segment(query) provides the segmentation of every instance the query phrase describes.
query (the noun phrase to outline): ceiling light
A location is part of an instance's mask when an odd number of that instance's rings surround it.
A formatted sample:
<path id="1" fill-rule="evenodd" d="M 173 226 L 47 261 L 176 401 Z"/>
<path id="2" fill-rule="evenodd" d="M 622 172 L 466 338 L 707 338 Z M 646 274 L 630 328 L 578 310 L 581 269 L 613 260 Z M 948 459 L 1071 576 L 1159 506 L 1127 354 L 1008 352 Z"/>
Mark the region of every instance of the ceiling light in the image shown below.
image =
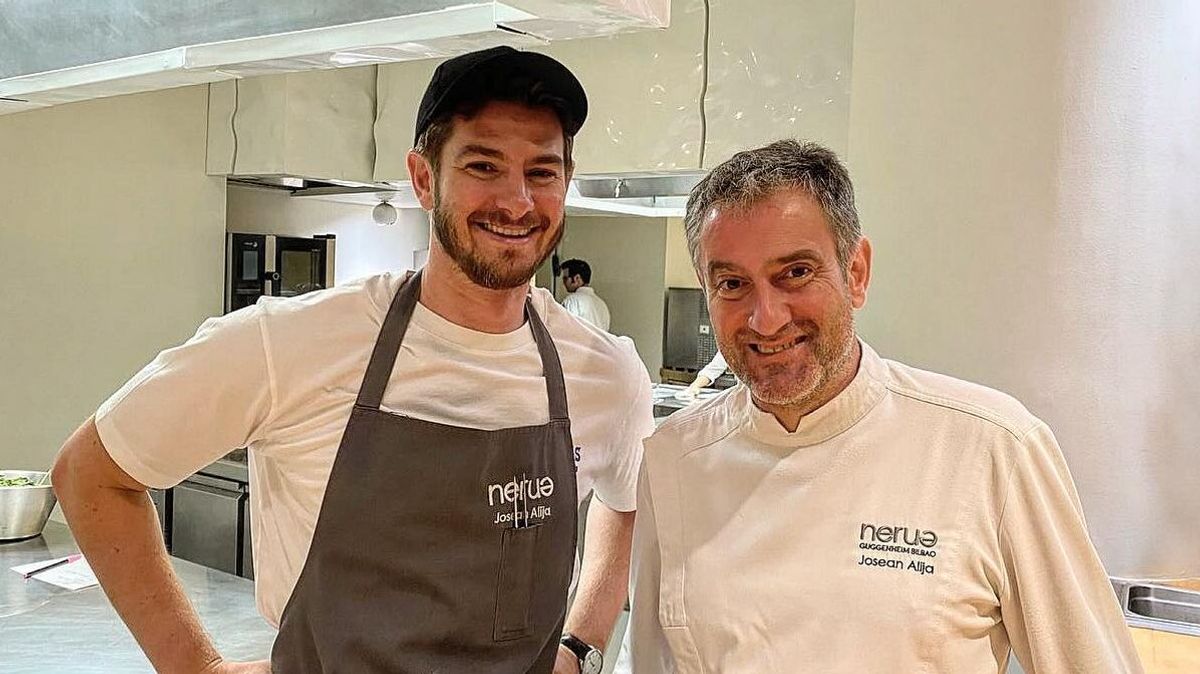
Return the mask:
<path id="1" fill-rule="evenodd" d="M 372 212 L 372 215 L 375 223 L 380 226 L 387 226 L 395 224 L 398 218 L 398 210 L 385 199 L 375 206 Z"/>

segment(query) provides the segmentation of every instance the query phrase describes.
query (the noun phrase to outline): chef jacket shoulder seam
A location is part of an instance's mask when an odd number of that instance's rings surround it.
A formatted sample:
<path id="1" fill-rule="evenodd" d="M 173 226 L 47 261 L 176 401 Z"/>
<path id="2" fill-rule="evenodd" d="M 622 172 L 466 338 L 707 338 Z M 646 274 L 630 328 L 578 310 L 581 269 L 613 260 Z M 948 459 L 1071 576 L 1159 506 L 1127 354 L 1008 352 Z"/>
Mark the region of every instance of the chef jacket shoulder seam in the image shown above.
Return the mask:
<path id="1" fill-rule="evenodd" d="M 979 419 L 998 427 L 1013 437 L 1014 440 L 1021 441 L 1026 434 L 1040 422 L 1037 418 L 1027 412 L 1029 419 L 1026 424 L 1018 425 L 1017 420 L 1004 417 L 993 410 L 957 399 L 943 397 L 901 386 L 893 382 L 887 382 L 888 390 L 900 396 L 919 402 L 953 411 Z"/>
<path id="2" fill-rule="evenodd" d="M 715 412 L 720 409 L 716 406 L 709 406 L 682 410 L 671 415 L 662 423 L 657 432 L 662 433 L 674 432 L 679 427 L 697 420 L 712 416 Z"/>
<path id="3" fill-rule="evenodd" d="M 683 450 L 679 455 L 679 459 L 691 454 L 710 447 L 727 439 L 738 430 L 737 426 L 733 426 L 718 436 L 710 440 L 691 446 L 684 445 Z"/>
<path id="4" fill-rule="evenodd" d="M 668 436 L 673 436 L 674 443 L 679 447 L 678 456 L 682 457 L 693 452 L 709 447 L 726 439 L 738 430 L 739 424 L 732 424 L 722 432 L 716 433 L 714 437 L 697 442 L 686 442 L 685 433 L 679 430 L 694 423 L 707 421 L 718 412 L 723 410 L 722 406 L 713 405 L 706 408 L 681 412 L 671 415 L 660 427 L 652 437 L 662 434 L 664 441 Z"/>

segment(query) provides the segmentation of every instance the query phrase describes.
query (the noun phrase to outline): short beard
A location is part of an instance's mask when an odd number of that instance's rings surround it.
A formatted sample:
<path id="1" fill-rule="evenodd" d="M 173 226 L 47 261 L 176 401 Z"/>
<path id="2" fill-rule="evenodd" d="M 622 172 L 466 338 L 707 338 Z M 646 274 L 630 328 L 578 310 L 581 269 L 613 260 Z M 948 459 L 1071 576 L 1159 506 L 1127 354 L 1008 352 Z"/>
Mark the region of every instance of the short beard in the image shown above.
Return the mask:
<path id="1" fill-rule="evenodd" d="M 725 343 L 719 345 L 731 371 L 746 384 L 755 400 L 763 405 L 811 410 L 831 397 L 828 389 L 842 378 L 853 356 L 856 339 L 852 312 L 848 297 L 830 315 L 822 328 L 815 321 L 805 321 L 795 326 L 797 334 L 806 334 L 813 351 L 813 365 L 802 372 L 793 372 L 783 365 L 776 366 L 765 372 L 751 371 L 744 355 L 745 341 L 753 341 L 762 336 L 741 331 Z"/>
<path id="2" fill-rule="evenodd" d="M 472 282 L 484 288 L 495 290 L 506 290 L 526 285 L 562 239 L 565 229 L 565 219 L 559 226 L 557 234 L 534 264 L 520 267 L 514 266 L 514 262 L 506 257 L 499 260 L 485 259 L 469 246 L 469 236 L 470 220 L 480 216 L 484 219 L 500 224 L 517 225 L 547 225 L 531 212 L 515 222 L 498 212 L 480 213 L 471 213 L 464 220 L 463 231 L 456 231 L 439 193 L 434 193 L 435 200 L 432 216 L 433 229 L 438 241 L 447 254 Z"/>

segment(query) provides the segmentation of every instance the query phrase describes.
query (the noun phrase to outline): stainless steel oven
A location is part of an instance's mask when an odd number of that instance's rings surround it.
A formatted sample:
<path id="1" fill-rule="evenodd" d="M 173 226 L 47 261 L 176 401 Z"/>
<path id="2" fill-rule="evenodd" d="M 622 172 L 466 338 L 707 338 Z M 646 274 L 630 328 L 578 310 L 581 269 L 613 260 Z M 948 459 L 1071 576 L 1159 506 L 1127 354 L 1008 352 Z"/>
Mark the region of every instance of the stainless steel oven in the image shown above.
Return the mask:
<path id="1" fill-rule="evenodd" d="M 695 379 L 696 373 L 707 365 L 718 352 L 717 345 L 703 290 L 698 289 L 673 287 L 667 289 L 662 375 L 664 383 L 688 383 Z M 731 372 L 725 372 L 712 385 L 717 388 L 726 388 L 735 384 L 736 380 Z"/>
<path id="2" fill-rule="evenodd" d="M 248 576 L 246 552 L 248 548 L 249 491 L 248 484 L 197 472 L 171 490 L 173 499 L 171 555 L 236 575 Z"/>
<path id="3" fill-rule="evenodd" d="M 317 235 L 311 238 L 241 233 L 227 233 L 225 298 L 224 309 L 226 313 L 252 305 L 263 295 L 289 297 L 333 286 L 334 277 L 335 234 Z"/>

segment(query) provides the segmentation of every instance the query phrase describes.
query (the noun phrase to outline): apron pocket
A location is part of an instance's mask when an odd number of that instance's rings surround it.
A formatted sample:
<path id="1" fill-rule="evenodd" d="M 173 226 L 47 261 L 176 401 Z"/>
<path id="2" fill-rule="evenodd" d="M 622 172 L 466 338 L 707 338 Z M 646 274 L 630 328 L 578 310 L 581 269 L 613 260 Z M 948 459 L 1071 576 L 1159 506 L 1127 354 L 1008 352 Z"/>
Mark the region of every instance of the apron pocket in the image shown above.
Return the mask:
<path id="1" fill-rule="evenodd" d="M 537 543 L 541 526 L 536 525 L 531 527 L 505 529 L 503 533 L 497 591 L 497 598 L 493 636 L 495 641 L 503 641 L 521 638 L 530 635 L 530 614 Z"/>

